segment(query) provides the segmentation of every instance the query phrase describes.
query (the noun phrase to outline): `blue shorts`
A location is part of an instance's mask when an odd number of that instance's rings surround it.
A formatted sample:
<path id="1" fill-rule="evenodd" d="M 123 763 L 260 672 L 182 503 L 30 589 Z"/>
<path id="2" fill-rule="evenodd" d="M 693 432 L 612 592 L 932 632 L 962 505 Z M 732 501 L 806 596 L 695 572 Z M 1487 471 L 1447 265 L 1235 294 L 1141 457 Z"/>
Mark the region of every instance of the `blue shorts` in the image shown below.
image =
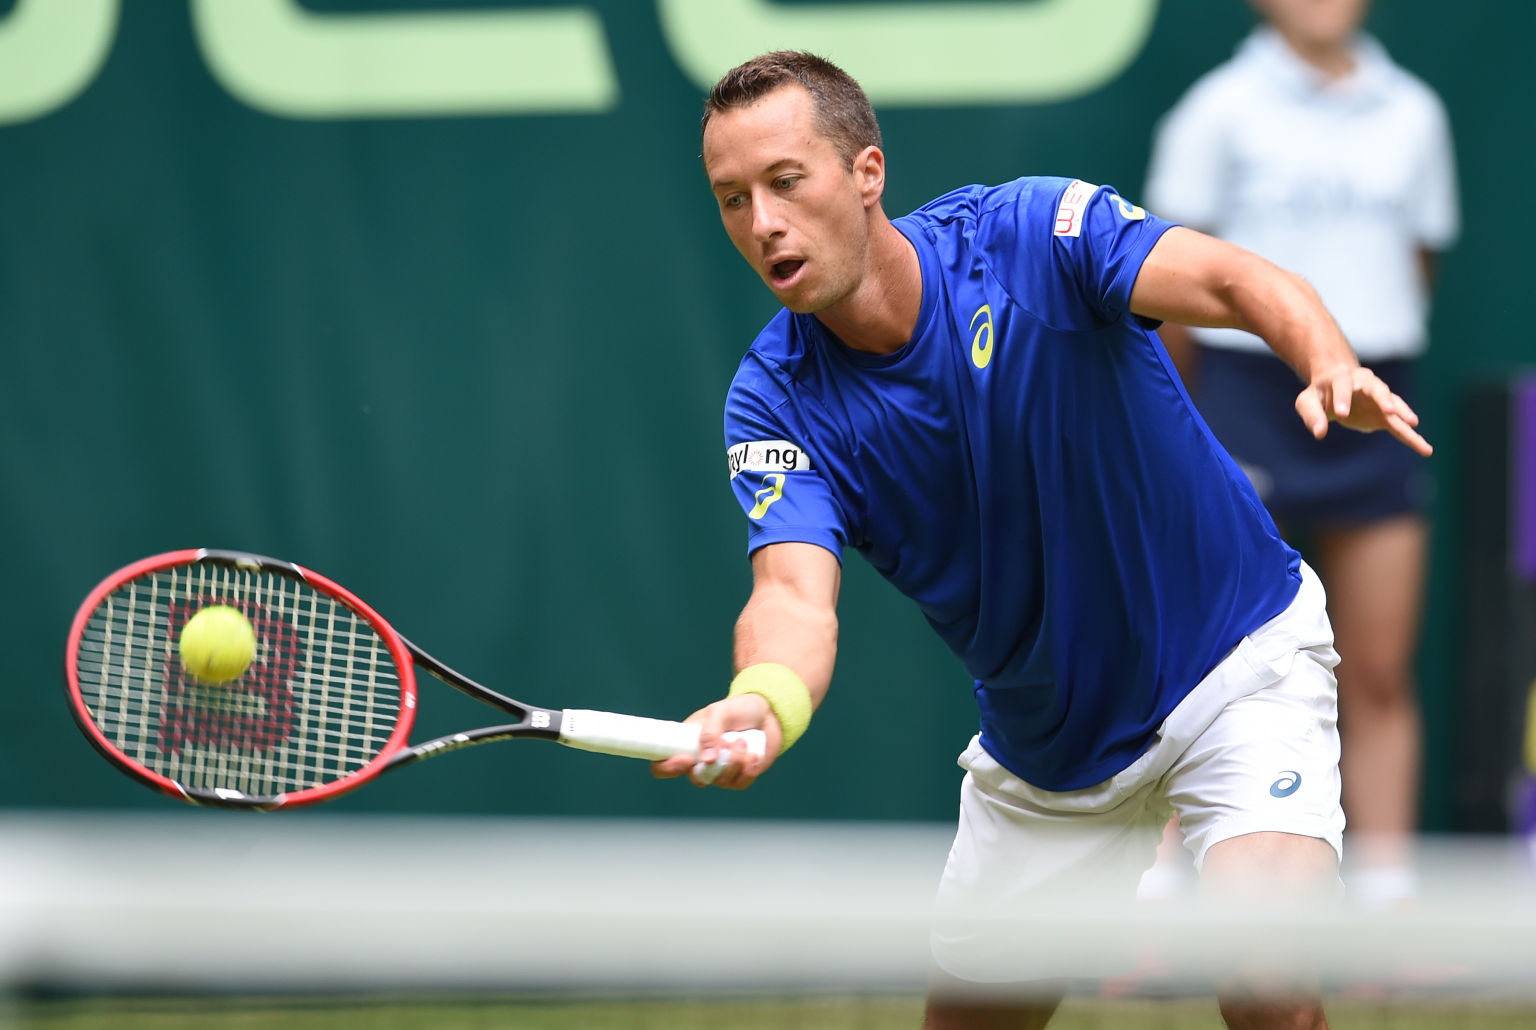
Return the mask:
<path id="1" fill-rule="evenodd" d="M 1197 407 L 1218 439 L 1251 479 L 1262 501 L 1285 531 L 1355 527 L 1425 510 L 1433 498 L 1434 485 L 1428 461 L 1386 432 L 1358 433 L 1333 424 L 1324 440 L 1315 440 L 1295 413 L 1294 402 L 1303 385 L 1287 365 L 1269 353 L 1253 353 L 1201 346 L 1196 397 Z M 1390 388 L 1417 410 L 1411 361 L 1389 359 L 1369 366 Z"/>

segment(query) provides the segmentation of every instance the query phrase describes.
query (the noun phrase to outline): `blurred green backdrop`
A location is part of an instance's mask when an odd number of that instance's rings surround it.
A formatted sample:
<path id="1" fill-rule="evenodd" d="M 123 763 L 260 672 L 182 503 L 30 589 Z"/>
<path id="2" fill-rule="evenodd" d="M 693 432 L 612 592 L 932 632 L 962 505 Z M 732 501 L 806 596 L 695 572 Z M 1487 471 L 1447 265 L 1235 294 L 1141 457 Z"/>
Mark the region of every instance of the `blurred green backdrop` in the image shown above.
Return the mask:
<path id="1" fill-rule="evenodd" d="M 0 805 L 76 807 L 173 805 L 118 776 L 73 730 L 58 682 L 65 632 L 78 601 L 103 575 L 143 555 L 188 546 L 234 547 L 291 559 L 349 585 L 425 648 L 486 683 L 539 703 L 681 717 L 725 687 L 731 626 L 749 584 L 742 521 L 726 486 L 719 411 L 733 368 L 774 303 L 724 239 L 698 165 L 698 117 L 705 73 L 784 42 L 818 49 L 874 82 L 891 166 L 886 208 L 898 214 L 953 186 L 1037 173 L 1071 175 L 1139 192 L 1154 121 L 1198 75 L 1227 56 L 1254 18 L 1241 0 L 1021 0 L 982 4 L 808 0 L 585 0 L 578 5 L 493 0 L 78 0 L 0 0 L 0 427 L 0 527 L 9 543 L 1 625 L 13 664 L 0 731 Z M 854 558 L 847 563 L 840 673 L 812 733 L 772 775 L 742 796 L 652 782 L 642 765 L 536 745 L 485 747 L 425 765 L 337 802 L 333 810 L 949 819 L 973 712 L 968 680 L 912 609 Z M 1431 829 L 1456 823 L 1449 789 L 1458 671 L 1454 625 L 1456 401 L 1464 383 L 1505 374 L 1529 358 L 1527 241 L 1536 227 L 1526 189 L 1536 164 L 1528 52 L 1536 6 L 1493 0 L 1389 0 L 1370 23 L 1398 60 L 1438 88 L 1452 114 L 1463 185 L 1465 236 L 1443 264 L 1424 413 L 1443 487 L 1422 669 L 1430 735 L 1424 811 Z M 421 730 L 456 730 L 491 713 L 427 682 Z M 920 106 L 901 94 L 916 68 L 933 66 L 940 80 Z M 874 53 L 861 23 L 896 33 Z"/>

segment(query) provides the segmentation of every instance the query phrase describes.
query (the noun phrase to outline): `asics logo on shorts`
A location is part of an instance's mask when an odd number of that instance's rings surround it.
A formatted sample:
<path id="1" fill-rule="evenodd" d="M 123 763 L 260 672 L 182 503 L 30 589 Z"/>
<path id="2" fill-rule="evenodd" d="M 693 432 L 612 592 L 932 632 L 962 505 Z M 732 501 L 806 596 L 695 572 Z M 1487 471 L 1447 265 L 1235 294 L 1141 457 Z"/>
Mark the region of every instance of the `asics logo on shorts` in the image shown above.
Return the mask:
<path id="1" fill-rule="evenodd" d="M 1300 772 L 1285 770 L 1280 778 L 1273 782 L 1269 788 L 1269 793 L 1276 798 L 1284 798 L 1294 794 L 1299 787 L 1301 782 Z"/>

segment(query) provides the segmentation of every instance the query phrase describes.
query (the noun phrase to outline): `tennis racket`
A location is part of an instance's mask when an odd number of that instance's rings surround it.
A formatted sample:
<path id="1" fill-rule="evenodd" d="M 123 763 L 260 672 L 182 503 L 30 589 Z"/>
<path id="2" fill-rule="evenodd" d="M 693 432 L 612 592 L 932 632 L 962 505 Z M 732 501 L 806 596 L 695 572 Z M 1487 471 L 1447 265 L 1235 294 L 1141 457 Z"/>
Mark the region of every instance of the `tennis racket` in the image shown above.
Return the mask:
<path id="1" fill-rule="evenodd" d="M 601 711 L 541 708 L 508 698 L 452 670 L 407 640 L 361 599 L 322 575 L 287 562 L 237 551 L 194 549 L 148 557 L 114 573 L 90 592 L 71 625 L 66 652 L 66 684 L 73 717 L 91 744 L 123 773 L 172 797 L 196 804 L 267 810 L 319 803 L 351 790 L 388 771 L 472 745 L 516 738 L 548 740 L 582 750 L 653 760 L 699 751 L 699 726 Z M 196 612 L 210 605 L 229 605 L 244 614 L 255 630 L 256 656 L 241 676 L 223 685 L 203 683 L 182 667 L 178 644 L 182 627 Z M 469 696 L 509 713 L 514 721 L 408 744 L 417 707 L 417 666 Z M 726 735 L 744 741 L 752 754 L 761 754 L 766 740 L 759 730 Z M 711 781 L 730 760 L 724 752 L 715 763 L 696 767 L 699 778 Z"/>

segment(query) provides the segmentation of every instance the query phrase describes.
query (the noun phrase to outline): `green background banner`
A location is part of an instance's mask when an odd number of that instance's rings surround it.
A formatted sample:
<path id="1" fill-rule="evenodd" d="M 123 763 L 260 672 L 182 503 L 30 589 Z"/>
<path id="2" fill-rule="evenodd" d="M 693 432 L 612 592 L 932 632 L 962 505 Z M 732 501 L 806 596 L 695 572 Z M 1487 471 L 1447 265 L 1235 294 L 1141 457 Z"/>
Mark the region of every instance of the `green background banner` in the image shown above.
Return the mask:
<path id="1" fill-rule="evenodd" d="M 1037 174 L 1072 175 L 1139 194 L 1154 121 L 1199 74 L 1227 56 L 1253 19 L 1237 0 L 1025 0 L 985 3 L 590 1 L 576 5 L 481 2 L 17 0 L 0 4 L 0 407 L 8 696 L 0 728 L 0 805 L 166 807 L 171 804 L 116 775 L 72 729 L 59 683 L 65 633 L 78 602 L 102 576 L 140 556 L 188 546 L 234 547 L 298 561 L 349 586 L 430 652 L 490 685 L 537 703 L 681 717 L 725 688 L 731 626 L 749 585 L 742 520 L 727 488 L 719 412 L 732 370 L 774 303 L 723 236 L 698 163 L 698 109 L 708 75 L 764 47 L 800 42 L 844 61 L 871 84 L 886 136 L 893 215 L 957 185 Z M 653 783 L 642 765 L 539 745 L 492 746 L 423 765 L 336 803 L 350 810 L 949 819 L 959 772 L 952 763 L 976 722 L 968 680 L 911 608 L 854 558 L 847 563 L 839 676 L 810 734 L 770 776 L 744 795 Z M 1536 7 L 1493 0 L 1381 2 L 1371 24 L 1399 60 L 1442 92 L 1458 138 L 1466 233 L 1442 268 L 1424 415 L 1443 489 L 1422 673 L 1431 734 L 1425 811 L 1431 827 L 1455 823 L 1444 781 L 1458 682 L 1450 587 L 1458 537 L 1449 503 L 1459 457 L 1452 410 L 1462 383 L 1504 374 L 1527 359 L 1533 157 L 1529 43 L 1536 35 Z M 426 681 L 420 730 L 442 732 L 494 720 L 492 713 Z"/>

